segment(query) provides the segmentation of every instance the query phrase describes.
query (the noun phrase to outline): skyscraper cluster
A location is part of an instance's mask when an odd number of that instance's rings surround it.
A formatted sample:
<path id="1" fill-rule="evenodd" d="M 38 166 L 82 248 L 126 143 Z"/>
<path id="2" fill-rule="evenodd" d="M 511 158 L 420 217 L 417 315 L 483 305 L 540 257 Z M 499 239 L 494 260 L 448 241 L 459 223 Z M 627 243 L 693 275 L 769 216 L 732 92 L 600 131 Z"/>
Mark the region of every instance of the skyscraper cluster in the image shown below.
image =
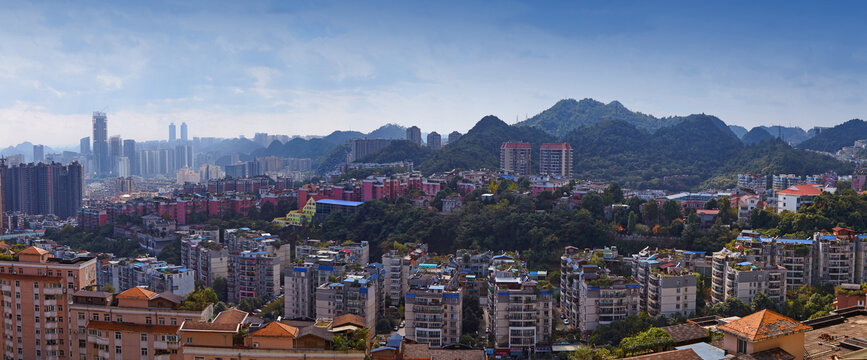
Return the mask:
<path id="1" fill-rule="evenodd" d="M 29 214 L 53 214 L 63 218 L 75 216 L 81 206 L 83 190 L 83 172 L 81 164 L 75 162 L 65 165 L 57 163 L 21 164 L 11 167 L 1 166 L 0 171 L 2 180 L 3 206 L 4 211 L 19 211 Z"/>

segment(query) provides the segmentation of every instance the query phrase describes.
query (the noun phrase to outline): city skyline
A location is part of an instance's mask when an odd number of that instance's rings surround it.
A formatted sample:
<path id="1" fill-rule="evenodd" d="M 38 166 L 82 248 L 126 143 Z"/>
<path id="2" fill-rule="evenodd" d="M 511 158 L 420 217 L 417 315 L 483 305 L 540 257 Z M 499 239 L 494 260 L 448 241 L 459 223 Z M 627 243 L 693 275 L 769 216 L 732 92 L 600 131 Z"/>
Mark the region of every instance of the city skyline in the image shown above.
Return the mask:
<path id="1" fill-rule="evenodd" d="M 317 2 L 301 4 L 263 3 L 254 6 L 225 3 L 210 7 L 182 4 L 75 5 L 51 2 L 39 4 L 11 4 L 0 18 L 8 26 L 0 31 L 0 118 L 10 130 L 0 135 L 0 144 L 13 145 L 25 140 L 54 146 L 71 145 L 89 133 L 90 113 L 103 110 L 113 120 L 109 135 L 135 134 L 136 140 L 163 139 L 168 123 L 189 123 L 195 136 L 231 137 L 259 132 L 293 135 L 325 135 L 335 130 L 370 131 L 388 122 L 443 133 L 469 130 L 483 115 L 494 114 L 509 123 L 538 113 L 564 98 L 594 98 L 607 103 L 616 99 L 631 109 L 659 116 L 708 113 L 734 125 L 828 126 L 863 117 L 866 64 L 858 16 L 865 5 L 852 2 L 833 7 L 806 3 L 650 4 L 632 1 L 615 4 L 535 4 L 521 1 L 501 4 L 462 3 L 460 7 L 391 3 L 381 9 L 354 4 Z"/>

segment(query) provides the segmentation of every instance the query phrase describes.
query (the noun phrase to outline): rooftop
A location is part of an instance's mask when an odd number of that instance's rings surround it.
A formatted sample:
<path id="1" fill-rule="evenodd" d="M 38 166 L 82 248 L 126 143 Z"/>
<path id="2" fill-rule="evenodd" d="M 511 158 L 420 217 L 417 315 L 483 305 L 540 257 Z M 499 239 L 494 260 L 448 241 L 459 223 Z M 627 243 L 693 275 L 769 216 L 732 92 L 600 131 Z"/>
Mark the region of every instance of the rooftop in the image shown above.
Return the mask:
<path id="1" fill-rule="evenodd" d="M 643 355 L 639 356 L 625 358 L 625 359 L 644 360 L 702 360 L 694 350 L 690 349 L 681 349 L 677 350 L 674 350 Z"/>
<path id="2" fill-rule="evenodd" d="M 858 315 L 846 318 L 844 322 L 807 332 L 804 341 L 805 355 L 813 355 L 823 353 L 823 358 L 830 358 L 833 356 L 838 356 L 852 352 L 852 350 L 839 346 L 840 342 L 848 338 L 856 338 L 867 339 L 867 315 Z"/>
<path id="3" fill-rule="evenodd" d="M 726 333 L 755 342 L 807 331 L 811 330 L 812 328 L 795 320 L 769 310 L 763 310 L 721 326 L 716 329 Z"/>

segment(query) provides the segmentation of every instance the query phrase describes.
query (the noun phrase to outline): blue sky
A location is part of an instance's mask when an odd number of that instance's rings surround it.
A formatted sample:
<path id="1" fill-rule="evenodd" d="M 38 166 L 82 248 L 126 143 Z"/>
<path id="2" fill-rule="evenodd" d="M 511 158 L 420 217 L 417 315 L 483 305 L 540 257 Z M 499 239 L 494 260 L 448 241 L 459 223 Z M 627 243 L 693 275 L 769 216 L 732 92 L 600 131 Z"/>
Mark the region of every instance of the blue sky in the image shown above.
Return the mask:
<path id="1" fill-rule="evenodd" d="M 168 123 L 187 121 L 192 136 L 251 136 L 256 132 L 296 135 L 327 134 L 336 129 L 369 131 L 388 122 L 440 132 L 466 131 L 484 115 L 493 114 L 510 123 L 546 109 L 560 99 L 590 97 L 606 102 L 617 100 L 633 110 L 661 116 L 707 113 L 748 128 L 757 125 L 828 126 L 864 116 L 867 85 L 867 26 L 862 18 L 867 6 L 857 2 L 809 3 L 787 2 L 566 2 L 267 2 L 155 2 L 46 2 L 5 4 L 0 19 L 0 144 L 11 145 L 25 140 L 52 145 L 74 144 L 90 132 L 90 112 L 101 109 L 109 114 L 109 133 L 142 140 L 166 137 Z"/>

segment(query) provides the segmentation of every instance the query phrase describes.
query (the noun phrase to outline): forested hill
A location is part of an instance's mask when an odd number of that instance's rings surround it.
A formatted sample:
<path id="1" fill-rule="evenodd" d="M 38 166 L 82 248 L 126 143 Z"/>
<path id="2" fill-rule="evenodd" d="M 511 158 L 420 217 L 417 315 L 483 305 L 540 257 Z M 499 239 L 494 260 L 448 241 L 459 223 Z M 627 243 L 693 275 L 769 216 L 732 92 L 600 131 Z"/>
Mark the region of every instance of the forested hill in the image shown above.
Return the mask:
<path id="1" fill-rule="evenodd" d="M 851 166 L 828 157 L 793 148 L 781 142 L 766 139 L 759 144 L 746 147 L 718 117 L 700 114 L 683 117 L 681 123 L 659 129 L 653 133 L 622 120 L 607 120 L 571 131 L 560 139 L 535 128 L 524 126 L 510 126 L 494 116 L 487 116 L 480 121 L 460 140 L 439 150 L 433 150 L 403 141 L 396 142 L 379 152 L 366 157 L 363 161 L 387 162 L 410 159 L 416 163 L 416 168 L 426 173 L 446 171 L 453 169 L 499 168 L 499 146 L 506 141 L 529 141 L 533 148 L 532 170 L 537 168 L 539 145 L 546 142 L 564 141 L 573 145 L 575 176 L 580 179 L 615 181 L 630 187 L 687 190 L 708 186 L 733 187 L 737 172 L 810 174 L 833 170 L 843 173 L 851 172 Z"/>
<path id="2" fill-rule="evenodd" d="M 538 128 L 556 136 L 561 136 L 573 130 L 608 120 L 622 120 L 639 128 L 654 131 L 660 128 L 673 125 L 683 121 L 682 117 L 660 118 L 630 110 L 617 101 L 613 101 L 607 104 L 588 98 L 578 101 L 571 99 L 565 99 L 559 101 L 549 109 L 545 110 L 529 119 L 518 123 L 515 125 Z"/>
<path id="3" fill-rule="evenodd" d="M 531 143 L 533 149 L 538 149 L 542 143 L 553 142 L 556 138 L 536 128 L 520 126 L 510 126 L 495 116 L 490 115 L 483 118 L 470 130 L 456 142 L 438 151 L 431 157 L 420 163 L 420 168 L 426 172 L 437 172 L 446 171 L 457 168 L 466 169 L 476 169 L 480 168 L 497 169 L 499 165 L 499 149 L 502 143 L 508 141 L 522 141 Z M 537 168 L 538 150 L 533 150 L 532 168 Z"/>
<path id="4" fill-rule="evenodd" d="M 867 139 L 867 122 L 859 119 L 854 119 L 829 129 L 827 129 L 798 145 L 801 148 L 829 152 L 835 152 L 841 149 L 845 146 L 852 146 L 856 140 Z"/>
<path id="5" fill-rule="evenodd" d="M 761 127 L 755 127 L 745 134 L 741 139 L 744 144 L 749 145 L 756 144 L 766 140 L 775 139 L 765 128 Z"/>

